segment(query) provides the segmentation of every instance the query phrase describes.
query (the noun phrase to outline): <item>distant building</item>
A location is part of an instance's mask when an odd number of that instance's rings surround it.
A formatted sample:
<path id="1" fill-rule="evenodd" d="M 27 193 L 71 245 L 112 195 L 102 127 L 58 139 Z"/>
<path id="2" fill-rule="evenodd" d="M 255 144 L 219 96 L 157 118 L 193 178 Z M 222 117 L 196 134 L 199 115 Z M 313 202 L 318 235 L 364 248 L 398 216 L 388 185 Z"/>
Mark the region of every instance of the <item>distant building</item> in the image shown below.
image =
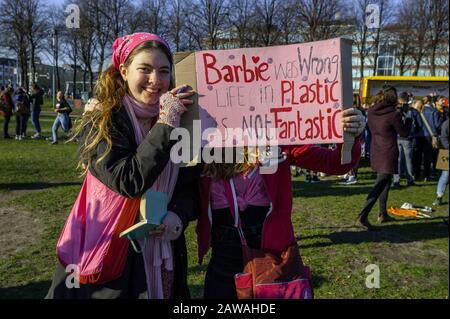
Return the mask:
<path id="1" fill-rule="evenodd" d="M 19 74 L 16 60 L 4 57 L 0 57 L 0 84 L 4 86 L 11 85 L 16 88 L 20 82 Z M 36 60 L 36 74 L 33 82 L 35 82 L 46 91 L 52 88 L 53 65 L 42 64 L 38 58 Z M 71 94 L 73 86 L 73 65 L 65 64 L 58 68 L 60 79 L 60 88 L 67 94 Z M 82 91 L 90 91 L 89 79 L 88 75 L 83 81 L 84 71 L 80 66 L 77 66 L 77 73 L 76 84 L 77 94 L 81 94 Z M 97 76 L 95 73 L 93 82 L 95 83 Z"/>
<path id="2" fill-rule="evenodd" d="M 18 81 L 17 68 L 16 60 L 4 57 L 0 57 L 0 83 L 2 86 L 6 86 L 11 85 L 15 88 Z"/>

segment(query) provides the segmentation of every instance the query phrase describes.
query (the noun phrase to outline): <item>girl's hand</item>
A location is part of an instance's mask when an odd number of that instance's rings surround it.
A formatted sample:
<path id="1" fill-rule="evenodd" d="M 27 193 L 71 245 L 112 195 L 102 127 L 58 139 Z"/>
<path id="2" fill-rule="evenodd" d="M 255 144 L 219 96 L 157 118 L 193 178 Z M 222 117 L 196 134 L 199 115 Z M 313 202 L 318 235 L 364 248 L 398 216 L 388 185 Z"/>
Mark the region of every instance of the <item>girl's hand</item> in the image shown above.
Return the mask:
<path id="1" fill-rule="evenodd" d="M 190 98 L 194 93 L 193 91 L 187 92 L 181 92 L 188 88 L 188 85 L 183 85 L 172 90 L 162 95 L 160 99 L 160 111 L 158 123 L 161 123 L 169 125 L 173 127 L 178 127 L 180 122 L 180 118 L 183 113 L 187 110 L 186 105 L 192 104 L 193 102 Z"/>
<path id="2" fill-rule="evenodd" d="M 149 235 L 157 237 L 162 237 L 165 231 L 167 226 L 163 224 L 159 225 L 159 226 L 149 233 Z"/>
<path id="3" fill-rule="evenodd" d="M 355 108 L 344 109 L 343 114 L 342 121 L 344 132 L 347 133 L 351 134 L 356 137 L 360 135 L 364 131 L 366 123 L 365 121 L 365 117 L 363 115 L 361 111 Z"/>
<path id="4" fill-rule="evenodd" d="M 190 105 L 193 103 L 193 99 L 188 99 L 196 93 L 192 90 L 190 90 L 190 87 L 186 84 L 183 85 L 175 88 L 170 91 L 170 92 L 173 96 L 177 97 L 184 106 Z"/>

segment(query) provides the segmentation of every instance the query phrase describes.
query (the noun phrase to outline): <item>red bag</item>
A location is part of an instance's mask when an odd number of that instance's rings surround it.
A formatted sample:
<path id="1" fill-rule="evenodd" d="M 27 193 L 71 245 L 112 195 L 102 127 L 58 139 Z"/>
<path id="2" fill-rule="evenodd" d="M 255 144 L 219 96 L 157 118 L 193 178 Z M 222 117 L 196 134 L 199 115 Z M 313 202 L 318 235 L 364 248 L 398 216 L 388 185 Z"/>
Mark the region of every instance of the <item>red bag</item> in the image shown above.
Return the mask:
<path id="1" fill-rule="evenodd" d="M 239 299 L 313 299 L 313 291 L 311 283 L 311 273 L 309 267 L 303 265 L 299 252 L 298 246 L 296 242 L 283 251 L 280 256 L 261 250 L 255 249 L 248 247 L 241 225 L 233 180 L 224 183 L 226 194 L 231 208 L 233 207 L 235 221 L 241 241 L 243 253 L 244 267 L 244 272 L 235 275 L 235 282 L 237 295 Z"/>

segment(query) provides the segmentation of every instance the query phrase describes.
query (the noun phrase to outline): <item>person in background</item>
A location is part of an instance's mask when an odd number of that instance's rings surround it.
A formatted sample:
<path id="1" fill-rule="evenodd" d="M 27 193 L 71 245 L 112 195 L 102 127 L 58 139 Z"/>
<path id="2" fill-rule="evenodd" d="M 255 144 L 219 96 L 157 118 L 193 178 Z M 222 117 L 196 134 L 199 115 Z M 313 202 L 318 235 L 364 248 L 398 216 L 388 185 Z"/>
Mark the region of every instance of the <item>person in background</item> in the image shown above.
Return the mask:
<path id="1" fill-rule="evenodd" d="M 16 128 L 16 140 L 20 140 L 26 138 L 27 123 L 31 113 L 30 108 L 30 102 L 28 96 L 23 88 L 21 87 L 17 89 L 15 101 Z"/>
<path id="2" fill-rule="evenodd" d="M 358 217 L 358 223 L 368 231 L 378 230 L 372 226 L 367 218 L 369 214 L 378 199 L 379 199 L 379 213 L 378 222 L 383 223 L 391 220 L 387 212 L 387 202 L 393 174 L 397 173 L 398 165 L 398 156 L 397 135 L 405 137 L 409 134 L 411 124 L 411 120 L 407 118 L 403 119 L 401 114 L 396 111 L 397 103 L 398 99 L 396 89 L 391 86 L 387 86 L 377 95 L 377 103 L 369 109 L 368 120 L 368 124 L 372 133 L 371 156 L 371 167 L 377 174 L 377 178 L 374 186 L 367 196 L 366 202 Z"/>
<path id="3" fill-rule="evenodd" d="M 35 129 L 35 134 L 30 138 L 35 139 L 41 138 L 41 128 L 39 120 L 39 118 L 41 110 L 41 106 L 43 102 L 44 91 L 40 88 L 38 84 L 34 83 L 32 87 L 31 99 L 32 101 L 31 117 L 32 123 Z"/>
<path id="4" fill-rule="evenodd" d="M 442 96 L 439 96 L 436 98 L 435 107 L 439 114 L 441 119 L 442 123 L 447 119 L 448 119 L 449 114 L 448 113 L 448 101 L 446 101 L 446 98 Z M 446 106 L 447 104 L 447 108 Z"/>
<path id="5" fill-rule="evenodd" d="M 398 140 L 397 140 L 399 152 L 398 167 L 398 174 L 394 174 L 394 181 L 393 186 L 400 186 L 400 181 L 403 165 L 405 169 L 404 171 L 407 181 L 407 185 L 411 186 L 415 185 L 413 169 L 413 155 L 414 145 L 415 131 L 418 127 L 417 121 L 419 116 L 417 110 L 411 108 L 408 99 L 408 92 L 402 92 L 399 97 L 397 110 L 402 114 L 411 119 L 411 129 L 409 135 L 405 137 L 398 136 Z"/>
<path id="6" fill-rule="evenodd" d="M 366 120 L 366 126 L 365 130 L 363 134 L 364 139 L 363 156 L 365 158 L 369 160 L 370 156 L 371 133 L 370 130 L 367 124 L 368 120 L 368 111 L 370 107 L 370 106 L 374 106 L 367 103 L 362 104 L 363 114 L 365 116 Z"/>
<path id="7" fill-rule="evenodd" d="M 52 127 L 52 135 L 51 144 L 54 145 L 58 143 L 58 130 L 61 126 L 66 134 L 70 131 L 70 120 L 69 115 L 71 111 L 71 107 L 66 100 L 62 92 L 63 91 L 58 91 L 56 97 L 57 103 L 54 110 L 57 114 L 57 117 L 56 117 Z"/>
<path id="8" fill-rule="evenodd" d="M 2 109 L 1 112 L 4 118 L 3 129 L 3 137 L 6 139 L 11 139 L 11 136 L 9 134 L 9 125 L 10 119 L 13 113 L 14 108 L 14 104 L 12 96 L 13 91 L 12 87 L 7 87 L 6 90 L 3 86 L 2 89 L 0 93 L 0 100 L 1 98 L 0 104 L 2 105 Z"/>
<path id="9" fill-rule="evenodd" d="M 435 151 L 432 145 L 432 137 L 430 134 L 424 121 L 426 121 L 430 127 L 434 135 L 438 135 L 441 123 L 441 119 L 437 110 L 431 105 L 431 97 L 427 96 L 423 98 L 422 103 L 417 101 L 414 103 L 415 107 L 419 112 L 418 118 L 420 121 L 416 136 L 416 156 L 414 167 L 414 172 L 417 180 L 421 173 L 422 158 L 423 160 L 423 180 L 428 182 L 431 178 L 431 172 Z"/>
<path id="10" fill-rule="evenodd" d="M 446 190 L 449 178 L 449 170 L 448 169 L 442 171 L 437 187 L 437 196 L 434 202 L 433 201 L 433 205 L 441 205 L 442 203 L 442 199 Z M 441 127 L 441 135 L 440 133 L 442 147 L 448 150 L 449 148 L 449 119 L 447 118 L 444 122 Z"/>

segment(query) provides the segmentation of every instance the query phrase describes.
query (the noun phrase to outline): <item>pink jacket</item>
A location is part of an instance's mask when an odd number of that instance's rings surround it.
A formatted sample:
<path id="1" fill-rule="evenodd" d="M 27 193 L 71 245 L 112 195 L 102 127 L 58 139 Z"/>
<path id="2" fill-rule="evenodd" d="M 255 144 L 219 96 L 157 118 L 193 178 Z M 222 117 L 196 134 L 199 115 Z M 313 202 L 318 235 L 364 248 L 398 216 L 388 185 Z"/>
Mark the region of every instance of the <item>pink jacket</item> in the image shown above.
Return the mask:
<path id="1" fill-rule="evenodd" d="M 263 226 L 261 248 L 267 251 L 274 253 L 279 254 L 295 241 L 294 231 L 291 219 L 292 205 L 292 188 L 290 164 L 314 171 L 322 172 L 332 175 L 341 175 L 346 173 L 356 166 L 360 157 L 361 147 L 359 139 L 356 139 L 352 151 L 352 160 L 350 164 L 341 165 L 341 146 L 333 150 L 317 146 L 310 145 L 296 146 L 288 146 L 282 147 L 287 156 L 287 160 L 279 164 L 278 170 L 273 174 L 262 174 L 267 192 L 271 200 L 271 209 L 266 218 Z M 208 210 L 210 194 L 210 187 L 211 179 L 207 177 L 203 177 L 200 182 L 201 206 L 201 210 L 197 225 L 198 257 L 200 265 L 210 246 L 211 230 L 210 219 L 208 215 Z"/>

